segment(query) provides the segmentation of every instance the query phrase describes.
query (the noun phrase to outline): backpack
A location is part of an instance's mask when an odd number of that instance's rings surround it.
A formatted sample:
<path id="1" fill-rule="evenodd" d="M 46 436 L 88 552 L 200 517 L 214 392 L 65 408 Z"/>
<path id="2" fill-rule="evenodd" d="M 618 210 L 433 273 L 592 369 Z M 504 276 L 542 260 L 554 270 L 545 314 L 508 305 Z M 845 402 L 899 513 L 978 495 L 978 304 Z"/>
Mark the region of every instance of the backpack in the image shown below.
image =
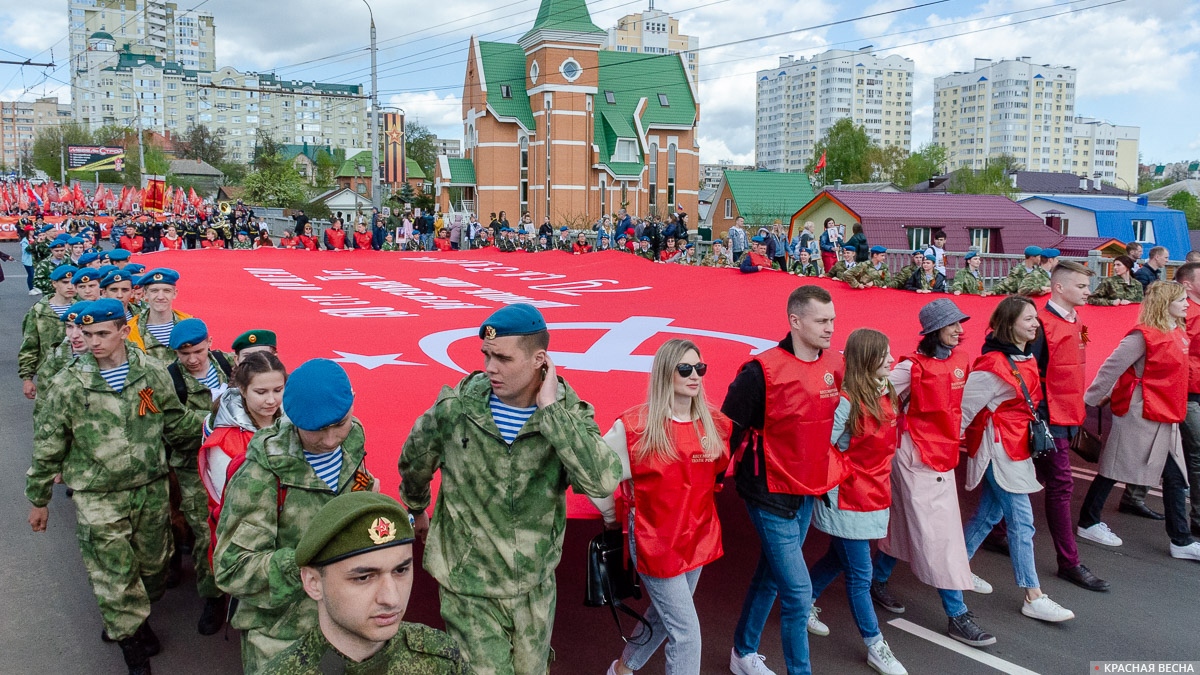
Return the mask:
<path id="1" fill-rule="evenodd" d="M 245 463 L 246 454 L 244 453 L 236 457 L 232 458 L 226 470 L 226 482 L 219 502 L 215 502 L 210 498 L 208 521 L 210 532 L 209 546 L 207 552 L 211 570 L 213 562 L 213 556 L 217 543 L 217 528 L 224 501 L 224 491 L 228 489 L 229 483 L 237 470 Z M 277 499 L 277 516 L 282 513 L 287 494 L 287 488 L 281 484 L 280 479 L 276 475 Z"/>
<path id="2" fill-rule="evenodd" d="M 188 392 L 185 380 L 183 376 L 183 372 L 178 361 L 174 361 L 166 368 L 171 377 L 177 397 L 182 404 L 186 405 L 188 397 Z M 210 352 L 216 361 L 219 368 L 228 379 L 231 374 L 232 366 L 224 354 L 218 351 Z"/>

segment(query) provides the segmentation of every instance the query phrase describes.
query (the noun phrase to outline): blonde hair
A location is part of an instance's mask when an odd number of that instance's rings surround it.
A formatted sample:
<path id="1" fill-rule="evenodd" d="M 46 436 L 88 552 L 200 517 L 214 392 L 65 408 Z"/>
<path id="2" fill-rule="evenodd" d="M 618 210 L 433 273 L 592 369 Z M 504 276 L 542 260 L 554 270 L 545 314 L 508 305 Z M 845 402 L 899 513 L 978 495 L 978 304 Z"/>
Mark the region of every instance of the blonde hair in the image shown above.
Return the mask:
<path id="1" fill-rule="evenodd" d="M 849 421 L 848 425 L 851 435 L 862 434 L 864 417 L 869 416 L 882 423 L 884 414 L 880 402 L 880 380 L 877 372 L 885 364 L 889 350 L 889 339 L 884 333 L 873 329 L 861 328 L 852 332 L 847 339 L 844 351 L 845 369 L 842 391 L 850 403 Z M 890 382 L 886 380 L 886 394 L 895 406 L 896 393 Z"/>
<path id="2" fill-rule="evenodd" d="M 1158 281 L 1149 285 L 1146 289 L 1139 313 L 1138 323 L 1167 332 L 1177 327 L 1183 329 L 1186 325 L 1185 319 L 1177 319 L 1170 316 L 1169 309 L 1170 304 L 1186 296 L 1186 290 L 1182 284 L 1174 281 Z"/>
<path id="3" fill-rule="evenodd" d="M 674 378 L 677 366 L 688 351 L 694 351 L 699 357 L 700 351 L 692 341 L 681 339 L 670 339 L 657 350 L 653 359 L 647 403 L 640 418 L 636 421 L 638 440 L 632 449 L 636 460 L 642 460 L 651 457 L 665 462 L 680 459 L 677 450 L 671 442 L 670 427 L 672 420 L 672 405 L 674 397 Z M 706 451 L 713 451 L 728 440 L 720 436 L 712 417 L 701 380 L 699 391 L 692 400 L 690 412 L 693 428 Z"/>

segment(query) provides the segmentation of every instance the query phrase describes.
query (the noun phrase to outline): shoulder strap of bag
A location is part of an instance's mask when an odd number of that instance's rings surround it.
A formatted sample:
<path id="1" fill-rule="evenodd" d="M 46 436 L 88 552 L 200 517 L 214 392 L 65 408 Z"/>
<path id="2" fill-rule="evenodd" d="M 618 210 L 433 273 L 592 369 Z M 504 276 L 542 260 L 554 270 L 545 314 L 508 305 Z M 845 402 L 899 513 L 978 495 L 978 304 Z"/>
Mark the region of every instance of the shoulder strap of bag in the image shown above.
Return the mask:
<path id="1" fill-rule="evenodd" d="M 649 642 L 653 635 L 653 628 L 642 614 L 625 604 L 618 598 L 611 578 L 608 574 L 608 568 L 602 565 L 599 570 L 601 581 L 605 588 L 610 601 L 609 605 L 611 614 L 623 641 L 627 643 L 632 641 L 625 636 L 620 619 L 617 613 L 619 611 L 631 617 L 643 626 L 644 630 L 645 640 L 641 642 L 633 641 L 634 645 L 643 645 Z"/>
<path id="2" fill-rule="evenodd" d="M 176 394 L 181 404 L 186 404 L 188 397 L 187 387 L 178 362 L 174 362 L 167 366 L 167 370 L 171 377 Z"/>
<path id="3" fill-rule="evenodd" d="M 1036 411 L 1033 405 L 1030 394 L 1015 362 L 1010 355 L 1005 354 L 1006 358 L 1012 368 L 1012 372 L 1016 378 L 1019 384 L 1025 400 L 1032 414 L 1037 417 Z"/>

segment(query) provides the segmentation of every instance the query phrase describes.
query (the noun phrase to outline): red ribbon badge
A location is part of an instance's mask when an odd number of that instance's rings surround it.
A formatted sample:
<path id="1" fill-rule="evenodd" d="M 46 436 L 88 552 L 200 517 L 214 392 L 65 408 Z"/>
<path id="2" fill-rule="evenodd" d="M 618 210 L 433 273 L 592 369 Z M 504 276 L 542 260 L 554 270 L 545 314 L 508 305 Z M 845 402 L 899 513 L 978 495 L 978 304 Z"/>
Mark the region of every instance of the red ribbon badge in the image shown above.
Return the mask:
<path id="1" fill-rule="evenodd" d="M 140 416 L 145 416 L 148 412 L 157 414 L 161 412 L 155 405 L 152 399 L 154 392 L 152 388 L 147 387 L 139 391 L 139 396 L 140 400 L 138 412 Z"/>

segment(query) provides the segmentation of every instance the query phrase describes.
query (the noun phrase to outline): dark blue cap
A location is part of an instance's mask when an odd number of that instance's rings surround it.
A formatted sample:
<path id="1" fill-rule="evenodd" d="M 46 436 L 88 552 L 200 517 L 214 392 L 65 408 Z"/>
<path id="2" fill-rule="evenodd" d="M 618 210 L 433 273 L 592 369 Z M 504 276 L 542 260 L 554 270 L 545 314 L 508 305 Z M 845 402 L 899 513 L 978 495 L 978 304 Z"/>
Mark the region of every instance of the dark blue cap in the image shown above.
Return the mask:
<path id="1" fill-rule="evenodd" d="M 1042 255 L 1043 249 L 1035 245 L 1031 245 L 1024 249 L 1024 255 L 1027 257 L 1037 256 Z"/>
<path id="2" fill-rule="evenodd" d="M 1060 253 L 1058 249 L 1051 248 L 1042 249 L 1041 256 L 1044 258 L 1055 258 L 1059 257 Z"/>
<path id="3" fill-rule="evenodd" d="M 317 431 L 341 421 L 351 409 L 354 397 L 350 381 L 345 371 L 339 364 L 327 359 L 313 359 L 304 363 L 290 374 L 282 398 L 282 406 L 285 414 L 298 429 L 309 431 Z"/>
<path id="4" fill-rule="evenodd" d="M 523 303 L 517 303 L 499 309 L 486 319 L 479 329 L 479 337 L 483 339 L 492 339 L 500 337 L 528 335 L 538 333 L 547 329 L 544 319 L 540 311 L 531 305 Z"/>
<path id="5" fill-rule="evenodd" d="M 647 236 L 642 236 L 639 241 L 648 242 L 650 241 L 650 238 Z"/>
<path id="6" fill-rule="evenodd" d="M 87 306 L 91 304 L 90 301 L 82 301 L 72 304 L 66 311 L 60 319 L 65 323 L 76 322 L 79 316 L 86 310 Z"/>
<path id="7" fill-rule="evenodd" d="M 109 253 L 109 259 L 115 261 L 125 261 L 131 259 L 131 252 L 125 249 L 115 249 Z"/>
<path id="8" fill-rule="evenodd" d="M 110 298 L 102 298 L 88 304 L 84 311 L 77 317 L 76 322 L 83 325 L 89 325 L 109 321 L 124 320 L 126 316 L 125 309 L 121 302 Z"/>
<path id="9" fill-rule="evenodd" d="M 100 255 L 98 252 L 92 251 L 84 252 L 79 258 L 77 263 L 81 266 L 85 266 L 98 259 Z"/>
<path id="10" fill-rule="evenodd" d="M 103 276 L 98 269 L 92 268 L 82 268 L 73 273 L 72 280 L 72 284 L 77 284 L 86 283 L 94 281 L 99 281 Z"/>
<path id="11" fill-rule="evenodd" d="M 175 286 L 179 280 L 180 274 L 174 270 L 167 268 L 157 268 L 146 272 L 142 275 L 139 281 L 139 285 L 146 286 L 154 284 L 165 284 Z M 128 265 L 125 270 L 128 271 Z"/>
<path id="12" fill-rule="evenodd" d="M 247 236 L 250 234 L 246 231 L 244 230 L 240 230 L 236 233 L 240 236 Z"/>
<path id="13" fill-rule="evenodd" d="M 107 273 L 100 281 L 100 287 L 105 288 L 114 283 L 118 283 L 128 281 L 132 284 L 133 280 L 133 275 L 119 269 Z"/>
<path id="14" fill-rule="evenodd" d="M 60 265 L 53 269 L 49 275 L 49 279 L 52 281 L 60 281 L 73 275 L 79 269 L 72 265 Z"/>
<path id="15" fill-rule="evenodd" d="M 199 344 L 208 338 L 208 330 L 203 321 L 197 318 L 188 318 L 176 323 L 171 331 L 169 339 L 169 347 L 174 350 L 190 348 Z"/>
<path id="16" fill-rule="evenodd" d="M 879 245 L 875 245 L 870 248 L 870 253 L 874 254 L 885 253 L 887 252 L 887 247 Z"/>

